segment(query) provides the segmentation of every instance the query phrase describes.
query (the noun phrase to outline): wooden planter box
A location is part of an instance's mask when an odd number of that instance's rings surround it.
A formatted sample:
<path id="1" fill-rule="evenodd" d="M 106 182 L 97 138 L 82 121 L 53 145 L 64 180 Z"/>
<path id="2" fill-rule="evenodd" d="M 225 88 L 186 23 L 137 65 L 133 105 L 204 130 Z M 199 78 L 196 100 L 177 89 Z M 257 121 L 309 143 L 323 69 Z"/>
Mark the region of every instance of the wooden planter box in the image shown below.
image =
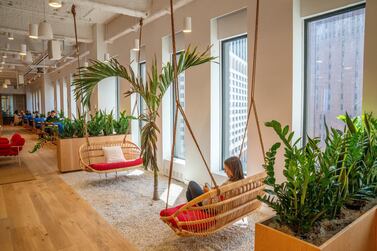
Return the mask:
<path id="1" fill-rule="evenodd" d="M 325 243 L 318 247 L 312 244 L 306 242 L 295 237 L 284 233 L 260 223 L 256 224 L 255 243 L 255 251 L 377 251 L 377 207 L 374 207 L 327 241 Z"/>
<path id="2" fill-rule="evenodd" d="M 87 143 L 85 138 L 72 138 L 70 139 L 58 139 L 57 144 L 57 150 L 58 168 L 60 172 L 65 172 L 78 171 L 82 170 L 80 166 L 79 151 L 80 146 Z M 110 135 L 112 136 L 107 136 L 89 137 L 89 142 L 92 143 L 109 142 L 116 141 L 118 142 L 124 140 L 124 135 Z M 130 135 L 127 135 L 127 139 L 130 140 Z"/>

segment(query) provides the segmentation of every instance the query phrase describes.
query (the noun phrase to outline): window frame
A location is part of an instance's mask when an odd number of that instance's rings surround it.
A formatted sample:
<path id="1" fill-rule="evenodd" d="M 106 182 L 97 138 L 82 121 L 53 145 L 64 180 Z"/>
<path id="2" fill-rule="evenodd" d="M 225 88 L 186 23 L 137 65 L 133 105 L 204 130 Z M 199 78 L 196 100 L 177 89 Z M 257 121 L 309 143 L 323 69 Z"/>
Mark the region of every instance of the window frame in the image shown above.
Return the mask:
<path id="1" fill-rule="evenodd" d="M 303 145 L 307 145 L 307 135 L 308 129 L 307 131 L 308 123 L 307 124 L 308 117 L 308 101 L 307 103 L 308 95 L 308 89 L 309 91 L 308 84 L 309 86 L 308 79 L 308 60 L 309 51 L 308 47 L 309 35 L 309 25 L 311 22 L 321 20 L 332 17 L 361 9 L 365 9 L 367 3 L 360 3 L 355 5 L 347 7 L 327 13 L 305 19 L 304 22 L 304 57 L 303 90 L 303 110 L 302 119 L 303 117 L 302 126 L 302 139 Z"/>
<path id="2" fill-rule="evenodd" d="M 224 90 L 225 74 L 224 67 L 225 63 L 224 51 L 224 47 L 227 42 L 230 42 L 235 41 L 241 39 L 246 39 L 248 43 L 248 35 L 246 32 L 245 34 L 241 34 L 236 36 L 220 40 L 220 100 L 221 104 L 220 125 L 220 132 L 221 142 L 220 151 L 221 163 L 224 163 L 225 160 L 224 155 L 224 105 L 225 107 L 224 100 L 224 95 L 225 97 Z M 220 171 L 224 171 L 224 169 L 223 165 L 220 165 Z M 249 99 L 249 94 L 247 90 L 247 98 Z M 249 91 L 249 87 L 248 85 L 248 89 Z M 246 101 L 248 101 L 249 104 L 249 100 Z"/>

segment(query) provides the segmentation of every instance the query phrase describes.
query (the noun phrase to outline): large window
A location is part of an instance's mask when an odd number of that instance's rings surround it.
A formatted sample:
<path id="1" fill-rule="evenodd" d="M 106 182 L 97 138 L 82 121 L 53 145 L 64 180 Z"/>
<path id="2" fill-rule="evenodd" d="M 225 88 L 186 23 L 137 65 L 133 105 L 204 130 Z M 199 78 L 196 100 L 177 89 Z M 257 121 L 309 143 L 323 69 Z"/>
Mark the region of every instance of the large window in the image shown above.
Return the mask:
<path id="1" fill-rule="evenodd" d="M 114 118 L 118 118 L 119 112 L 119 88 L 118 77 L 110 77 L 100 81 L 98 87 L 98 109 L 104 111 L 108 113 L 112 112 L 114 117 Z"/>
<path id="2" fill-rule="evenodd" d="M 326 136 L 325 120 L 328 126 L 341 129 L 344 124 L 337 119 L 338 115 L 347 113 L 353 116 L 360 115 L 362 110 L 363 59 L 365 11 L 364 5 L 359 6 L 318 17 L 310 19 L 306 21 L 306 63 L 305 72 L 306 76 L 305 91 L 305 114 L 304 133 L 312 137 L 320 137 L 322 141 Z"/>
<path id="3" fill-rule="evenodd" d="M 176 142 L 175 146 L 174 157 L 180 159 L 185 159 L 185 124 L 182 116 L 180 112 L 178 111 L 177 131 L 176 132 Z M 185 77 L 184 73 L 183 73 L 178 76 L 178 90 L 180 101 L 180 103 L 183 109 L 185 108 Z M 175 92 L 174 94 L 173 88 L 171 88 L 172 92 L 172 108 L 173 106 L 172 113 L 172 120 L 174 124 L 174 115 L 177 108 L 176 106 L 175 97 Z M 177 55 L 177 64 L 179 59 L 179 58 L 182 53 L 183 52 L 178 52 Z M 172 128 L 174 128 L 173 125 Z"/>
<path id="4" fill-rule="evenodd" d="M 223 41 L 222 42 L 222 125 L 222 161 L 232 156 L 238 156 L 241 149 L 242 141 L 247 119 L 248 99 L 248 82 L 247 45 L 247 36 L 242 36 Z M 243 167 L 246 171 L 247 157 L 247 139 L 245 139 L 242 157 Z"/>

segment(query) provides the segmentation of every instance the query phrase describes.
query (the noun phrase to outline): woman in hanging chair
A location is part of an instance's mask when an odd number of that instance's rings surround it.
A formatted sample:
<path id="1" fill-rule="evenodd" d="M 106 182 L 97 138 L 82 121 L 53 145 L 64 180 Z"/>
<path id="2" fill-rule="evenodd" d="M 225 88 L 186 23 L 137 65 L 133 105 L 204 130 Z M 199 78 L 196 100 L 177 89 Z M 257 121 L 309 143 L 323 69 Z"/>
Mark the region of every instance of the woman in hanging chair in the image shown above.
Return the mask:
<path id="1" fill-rule="evenodd" d="M 221 186 L 244 179 L 244 177 L 242 165 L 241 161 L 238 157 L 234 156 L 229 158 L 224 161 L 224 170 L 228 177 L 228 180 L 221 185 Z M 187 201 L 190 201 L 203 194 L 209 191 L 210 189 L 209 185 L 207 184 L 202 188 L 198 183 L 194 181 L 190 181 L 188 185 L 188 190 L 187 188 L 186 195 Z"/>

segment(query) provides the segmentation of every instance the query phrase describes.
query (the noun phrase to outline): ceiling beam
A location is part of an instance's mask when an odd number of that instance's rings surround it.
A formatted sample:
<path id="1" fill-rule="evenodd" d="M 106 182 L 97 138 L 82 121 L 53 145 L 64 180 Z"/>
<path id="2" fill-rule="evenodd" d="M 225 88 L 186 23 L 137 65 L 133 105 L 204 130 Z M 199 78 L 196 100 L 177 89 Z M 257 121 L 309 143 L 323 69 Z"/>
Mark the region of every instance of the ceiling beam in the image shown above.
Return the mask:
<path id="1" fill-rule="evenodd" d="M 30 31 L 25 30 L 15 29 L 16 28 L 6 27 L 0 26 L 0 32 L 10 32 L 16 34 L 28 36 L 29 32 Z M 54 39 L 58 40 L 62 40 L 71 42 L 75 42 L 75 38 L 70 36 L 55 34 L 54 35 Z M 85 43 L 91 43 L 94 41 L 90 38 L 86 38 L 80 37 L 78 38 L 78 42 Z"/>
<path id="2" fill-rule="evenodd" d="M 105 42 L 107 43 L 111 43 L 120 38 L 132 32 L 138 31 L 139 27 L 139 26 L 138 22 L 130 27 L 126 27 L 115 34 L 106 34 Z M 166 15 L 170 15 L 170 10 L 166 5 L 166 8 L 163 8 L 153 13 L 144 19 L 143 24 L 146 25 Z M 179 0 L 181 1 L 176 1 L 174 5 L 173 4 L 173 9 L 176 10 L 185 6 L 190 3 L 194 1 L 195 0 Z M 111 25 L 111 22 L 107 24 L 107 26 Z"/>
<path id="3" fill-rule="evenodd" d="M 140 11 L 121 6 L 112 5 L 95 1 L 85 0 L 79 0 L 81 1 L 77 1 L 74 3 L 78 5 L 89 6 L 98 9 L 102 11 L 110 12 L 112 13 L 125 15 L 129 16 L 146 18 L 148 16 L 148 12 Z"/>

